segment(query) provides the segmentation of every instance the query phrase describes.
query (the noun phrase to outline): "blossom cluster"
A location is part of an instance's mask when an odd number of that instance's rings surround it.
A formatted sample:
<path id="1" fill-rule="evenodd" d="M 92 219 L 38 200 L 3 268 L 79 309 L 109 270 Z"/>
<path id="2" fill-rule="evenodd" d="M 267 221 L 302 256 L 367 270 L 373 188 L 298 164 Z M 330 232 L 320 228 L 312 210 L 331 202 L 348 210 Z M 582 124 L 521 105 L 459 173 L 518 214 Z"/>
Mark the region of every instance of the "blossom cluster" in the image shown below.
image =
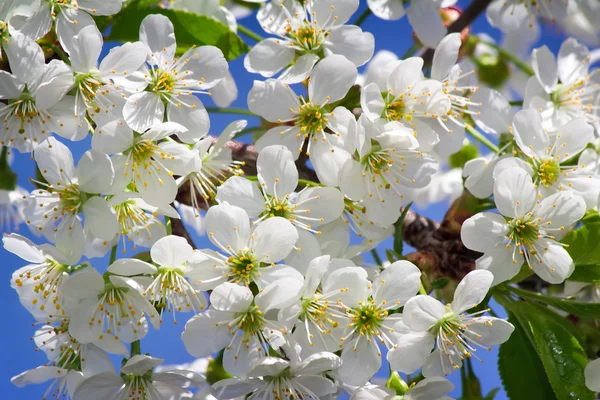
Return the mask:
<path id="1" fill-rule="evenodd" d="M 532 77 L 525 77 L 522 107 L 517 108 L 478 71 L 484 58 L 498 57 L 498 48 L 447 31 L 444 21 L 456 1 L 368 0 L 369 9 L 379 18 L 396 21 L 406 13 L 420 43 L 436 50 L 427 66 L 423 54 L 400 59 L 392 53 L 374 53 L 374 35 L 348 22 L 359 7 L 359 0 L 258 1 L 257 19 L 268 35 L 245 55 L 244 68 L 257 76 L 247 97 L 248 110 L 262 119 L 265 133 L 256 140 L 255 174 L 249 176 L 245 162 L 234 156 L 230 141 L 246 129 L 246 120 L 233 121 L 217 138 L 210 136 L 210 117 L 203 103 L 210 95 L 218 106 L 227 107 L 237 96 L 237 88 L 222 49 L 209 45 L 180 49 L 172 21 L 157 8 L 140 22 L 139 41 L 120 44 L 103 57 L 104 38 L 93 17 L 115 15 L 124 7 L 121 0 L 8 1 L 0 7 L 1 54 L 8 63 L 7 71 L 0 70 L 0 139 L 4 157 L 13 150 L 31 154 L 39 171 L 30 194 L 21 187 L 0 191 L 0 221 L 4 248 L 28 263 L 14 271 L 10 284 L 39 326 L 32 339 L 50 362 L 12 378 L 15 385 L 49 382 L 45 397 L 66 395 L 73 399 L 183 399 L 187 398 L 332 399 L 344 392 L 354 399 L 442 400 L 454 387 L 446 378 L 470 359 L 484 360 L 483 352 L 509 340 L 515 326 L 488 313 L 489 292 L 527 267 L 549 284 L 561 284 L 574 272 L 574 261 L 560 241 L 587 213 L 600 205 L 600 156 L 594 141 L 600 127 L 600 74 L 591 68 L 590 50 L 574 38 L 565 40 L 556 56 L 545 46 L 531 51 Z M 447 195 L 457 198 L 463 190 L 488 203 L 488 211 L 475 213 L 463 223 L 459 234 L 465 247 L 481 254 L 474 270 L 464 274 L 449 295 L 434 291 L 421 267 L 397 254 L 386 265 L 368 266 L 361 257 L 396 232 L 410 203 L 429 203 Z M 202 359 L 219 353 L 226 378 L 213 382 L 205 379 L 206 368 L 161 366 L 163 360 L 140 352 L 141 339 L 170 321 L 185 323 L 181 338 L 189 355 Z M 563 2 L 494 0 L 487 13 L 491 24 L 512 33 L 527 20 L 535 30 L 537 13 L 562 23 L 570 14 Z M 236 11 L 217 1 L 177 1 L 160 2 L 161 7 L 206 15 L 237 31 Z M 186 225 L 202 225 L 211 247 L 195 249 L 186 238 L 173 234 L 172 221 L 181 218 Z M 386 361 L 394 373 L 423 373 L 423 380 L 389 388 L 373 378 Z M 495 149 L 491 154 L 473 156 L 450 169 L 448 160 L 472 147 L 466 133 Z M 67 143 L 89 137 L 92 144 L 76 163 Z M 586 372 L 591 389 L 599 390 L 596 366 Z M 41 245 L 12 230 L 24 223 Z M 117 250 L 149 249 L 132 258 L 117 257 Z M 47 35 L 55 35 L 54 56 L 48 61 Z M 124 357 L 117 372 L 107 354 Z M 111 253 L 109 265 L 103 269 L 99 259 Z M 475 47 L 469 59 L 461 57 L 468 45 Z M 307 162 L 314 178 L 305 180 Z"/>

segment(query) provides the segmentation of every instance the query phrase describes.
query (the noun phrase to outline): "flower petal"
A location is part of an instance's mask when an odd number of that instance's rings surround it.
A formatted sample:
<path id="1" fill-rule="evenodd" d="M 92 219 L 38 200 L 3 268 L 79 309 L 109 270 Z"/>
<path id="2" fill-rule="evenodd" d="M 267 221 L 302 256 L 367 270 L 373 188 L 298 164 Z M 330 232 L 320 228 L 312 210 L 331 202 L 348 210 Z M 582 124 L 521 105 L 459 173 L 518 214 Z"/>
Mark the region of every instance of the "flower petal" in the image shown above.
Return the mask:
<path id="1" fill-rule="evenodd" d="M 417 295 L 407 301 L 403 311 L 404 323 L 411 329 L 418 332 L 426 331 L 436 324 L 440 320 L 442 319 L 446 311 L 446 307 L 439 301 L 435 298 L 423 295 Z"/>
<path id="2" fill-rule="evenodd" d="M 461 281 L 456 288 L 453 301 L 450 308 L 457 314 L 461 313 L 480 304 L 486 296 L 491 286 L 493 279 L 493 275 L 491 272 L 484 270 L 476 270 L 468 273 Z"/>
<path id="3" fill-rule="evenodd" d="M 321 105 L 327 102 L 331 103 L 341 99 L 345 96 L 356 80 L 358 72 L 355 65 L 343 56 L 334 54 L 327 57 L 319 62 L 313 70 L 310 77 L 310 81 L 308 87 L 309 98 L 314 104 Z"/>

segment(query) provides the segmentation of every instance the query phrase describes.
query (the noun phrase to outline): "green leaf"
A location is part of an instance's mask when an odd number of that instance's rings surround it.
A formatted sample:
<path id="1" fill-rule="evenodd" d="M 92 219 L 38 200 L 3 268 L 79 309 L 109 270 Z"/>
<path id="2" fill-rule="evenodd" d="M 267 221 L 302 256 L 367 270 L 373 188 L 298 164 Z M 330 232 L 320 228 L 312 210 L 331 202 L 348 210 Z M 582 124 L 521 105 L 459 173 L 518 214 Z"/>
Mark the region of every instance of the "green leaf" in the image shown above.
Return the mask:
<path id="1" fill-rule="evenodd" d="M 109 38 L 110 40 L 126 42 L 127 41 L 138 41 L 139 28 L 143 19 L 149 14 L 161 14 L 167 16 L 173 24 L 178 45 L 177 53 L 181 54 L 193 46 L 211 45 L 220 48 L 227 60 L 231 60 L 248 51 L 249 47 L 235 33 L 231 32 L 228 26 L 209 17 L 179 10 L 148 7 L 136 7 L 132 5 L 126 8 L 115 16 Z"/>
<path id="2" fill-rule="evenodd" d="M 403 240 L 402 229 L 404 220 L 409 210 L 412 205 L 412 202 L 405 207 L 395 225 L 395 229 L 393 247 L 394 251 L 398 254 L 401 255 L 403 251 Z"/>
<path id="3" fill-rule="evenodd" d="M 575 269 L 573 273 L 568 279 L 570 280 L 584 282 L 592 282 L 600 280 L 600 246 L 596 246 L 600 241 L 600 223 L 591 222 L 571 232 L 561 241 L 568 245 L 567 250 L 573 259 L 575 265 Z"/>
<path id="4" fill-rule="evenodd" d="M 560 309 L 574 315 L 585 316 L 600 318 L 600 303 L 590 303 L 574 301 L 545 295 L 538 293 L 520 289 L 513 287 L 507 287 L 510 291 L 524 298 L 536 300 Z"/>
<path id="5" fill-rule="evenodd" d="M 494 400 L 495 397 L 498 392 L 499 392 L 500 388 L 494 388 L 485 396 L 484 396 L 483 400 Z"/>
<path id="6" fill-rule="evenodd" d="M 514 400 L 549 400 L 556 399 L 544 370 L 542 363 L 533 344 L 529 339 L 525 330 L 520 324 L 516 317 L 509 310 L 508 315 L 508 320 L 516 327 L 509 340 L 501 345 L 499 349 L 498 364 L 499 371 L 502 382 L 509 399 Z"/>
<path id="7" fill-rule="evenodd" d="M 519 302 L 518 307 L 522 324 L 525 320 L 549 381 L 558 399 L 593 400 L 595 395 L 585 386 L 583 371 L 589 360 L 586 355 L 576 336 L 572 334 L 571 328 L 566 326 L 570 324 L 566 319 L 538 304 Z"/>
<path id="8" fill-rule="evenodd" d="M 443 277 L 436 280 L 431 283 L 431 288 L 434 289 L 441 289 L 445 287 L 448 284 L 449 280 L 448 278 L 444 277 Z"/>

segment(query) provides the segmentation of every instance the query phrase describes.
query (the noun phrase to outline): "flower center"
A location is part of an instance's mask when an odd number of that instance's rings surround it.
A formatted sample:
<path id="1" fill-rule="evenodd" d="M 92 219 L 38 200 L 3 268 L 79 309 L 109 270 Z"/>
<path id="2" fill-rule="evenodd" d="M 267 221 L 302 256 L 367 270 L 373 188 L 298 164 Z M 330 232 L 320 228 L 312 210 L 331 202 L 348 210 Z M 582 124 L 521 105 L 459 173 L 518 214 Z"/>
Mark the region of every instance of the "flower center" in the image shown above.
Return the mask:
<path id="1" fill-rule="evenodd" d="M 293 46 L 306 52 L 317 53 L 321 50 L 321 47 L 329 33 L 328 31 L 324 31 L 306 20 L 305 23 L 294 30 L 291 26 L 286 26 L 287 35 Z"/>
<path id="2" fill-rule="evenodd" d="M 287 196 L 282 198 L 276 197 L 272 197 L 267 195 L 265 207 L 265 212 L 264 210 L 258 218 L 265 216 L 270 217 L 280 217 L 285 218 L 289 220 L 293 219 L 294 213 L 294 206 L 289 203 Z"/>
<path id="3" fill-rule="evenodd" d="M 262 329 L 266 324 L 266 320 L 262 313 L 257 306 L 252 306 L 247 310 L 240 313 L 236 313 L 234 321 L 237 321 L 237 329 L 241 330 L 244 334 L 247 340 L 251 336 L 259 334 Z"/>
<path id="4" fill-rule="evenodd" d="M 560 164 L 556 160 L 552 159 L 547 159 L 537 166 L 537 170 L 536 172 L 538 180 L 546 187 L 556 182 L 560 175 Z"/>
<path id="5" fill-rule="evenodd" d="M 398 121 L 403 119 L 408 122 L 412 121 L 412 116 L 407 108 L 406 104 L 403 100 L 403 94 L 397 99 L 395 99 L 388 103 L 383 113 L 382 117 L 390 120 Z M 389 93 L 383 93 L 384 99 Z"/>
<path id="6" fill-rule="evenodd" d="M 75 214 L 78 213 L 80 207 L 84 204 L 88 197 L 85 193 L 81 192 L 77 184 L 72 184 L 59 189 L 54 188 L 53 191 L 56 191 L 60 200 L 61 204 L 62 210 L 67 213 L 71 213 Z"/>
<path id="7" fill-rule="evenodd" d="M 151 72 L 151 81 L 147 89 L 150 91 L 156 92 L 162 95 L 166 96 L 170 95 L 173 91 L 176 85 L 177 79 L 175 71 L 168 71 L 160 69 L 156 69 Z"/>
<path id="8" fill-rule="evenodd" d="M 141 376 L 137 375 L 122 375 L 122 377 L 125 382 L 127 386 L 127 394 L 126 398 L 132 400 L 146 400 L 150 398 L 150 394 L 148 392 L 148 388 L 152 386 L 152 371 L 150 370 Z"/>
<path id="9" fill-rule="evenodd" d="M 86 104 L 89 109 L 95 111 L 93 112 L 99 113 L 101 109 L 94 101 L 98 91 L 103 85 L 103 84 L 99 79 L 94 73 L 90 72 L 91 73 L 79 74 L 75 74 L 75 85 L 83 97 Z"/>
<path id="10" fill-rule="evenodd" d="M 383 324 L 383 322 L 388 315 L 388 311 L 378 308 L 371 300 L 364 304 L 363 304 L 351 311 L 351 326 L 355 332 L 357 332 L 361 335 L 374 335 L 378 334 L 379 329 Z"/>
<path id="11" fill-rule="evenodd" d="M 260 264 L 256 259 L 251 251 L 243 250 L 238 255 L 229 257 L 228 261 L 229 271 L 227 275 L 234 283 L 242 283 L 248 285 L 255 280 L 255 279 L 259 274 Z"/>
<path id="12" fill-rule="evenodd" d="M 39 116 L 39 112 L 36 105 L 35 100 L 26 87 L 21 94 L 20 98 L 16 100 L 9 105 L 12 107 L 12 115 L 15 117 L 20 119 L 20 129 L 18 130 L 19 134 L 25 133 L 24 125 L 32 122 L 35 117 Z M 43 129 L 41 133 L 46 133 Z"/>
<path id="13" fill-rule="evenodd" d="M 536 220 L 528 213 L 523 219 L 515 219 L 507 221 L 509 228 L 509 232 L 508 236 L 512 241 L 522 245 L 531 245 L 535 243 L 540 236 L 539 226 Z"/>
<path id="14" fill-rule="evenodd" d="M 326 127 L 328 120 L 325 116 L 327 114 L 327 110 L 309 101 L 309 102 L 302 104 L 295 124 L 300 127 L 300 131 L 307 137 L 318 132 L 323 132 Z"/>
<path id="15" fill-rule="evenodd" d="M 159 147 L 155 143 L 148 139 L 147 139 L 137 141 L 132 147 L 131 150 L 131 154 L 134 162 L 134 166 L 143 165 L 145 166 L 152 162 L 151 160 L 155 153 L 159 151 Z M 167 155 L 161 152 L 161 156 L 167 156 Z"/>

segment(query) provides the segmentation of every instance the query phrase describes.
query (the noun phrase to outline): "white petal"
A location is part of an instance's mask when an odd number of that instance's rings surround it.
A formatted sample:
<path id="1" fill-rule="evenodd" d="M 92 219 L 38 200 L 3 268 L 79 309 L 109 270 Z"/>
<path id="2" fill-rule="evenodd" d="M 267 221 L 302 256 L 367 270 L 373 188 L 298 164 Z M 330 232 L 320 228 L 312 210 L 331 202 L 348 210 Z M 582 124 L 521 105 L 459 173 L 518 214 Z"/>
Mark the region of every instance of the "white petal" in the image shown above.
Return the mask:
<path id="1" fill-rule="evenodd" d="M 468 332 L 477 335 L 477 342 L 485 346 L 493 346 L 501 344 L 507 341 L 514 330 L 514 326 L 510 323 L 502 319 L 491 317 L 480 317 L 476 321 L 469 323 Z"/>
<path id="2" fill-rule="evenodd" d="M 70 53 L 71 67 L 75 72 L 83 73 L 87 73 L 97 66 L 97 63 L 102 49 L 103 41 L 102 36 L 98 29 L 94 24 L 81 29 L 78 34 L 71 38 L 64 37 L 63 41 L 66 50 Z"/>
<path id="3" fill-rule="evenodd" d="M 371 284 L 367 279 L 367 274 L 365 270 L 361 268 L 351 267 L 344 267 L 333 272 L 324 278 L 323 287 L 323 293 L 336 293 L 336 296 L 330 299 L 334 302 L 339 301 L 349 308 L 357 307 L 359 303 L 365 300 L 371 292 L 369 288 Z"/>
<path id="4" fill-rule="evenodd" d="M 436 3 L 431 1 L 417 1 L 411 3 L 407 10 L 407 16 L 419 40 L 427 46 L 433 48 L 435 48 L 440 41 L 446 34 L 447 31 L 438 12 Z"/>
<path id="5" fill-rule="evenodd" d="M 588 363 L 584 371 L 585 381 L 587 387 L 593 391 L 600 392 L 600 359 L 596 359 Z"/>
<path id="6" fill-rule="evenodd" d="M 13 75 L 5 71 L 1 70 L 0 73 L 0 99 L 14 99 L 19 98 L 23 90 L 24 86 L 22 82 L 17 78 Z"/>
<path id="7" fill-rule="evenodd" d="M 288 278 L 283 278 L 272 283 L 265 287 L 254 299 L 255 303 L 263 313 L 265 313 L 273 309 L 283 309 L 295 303 L 300 297 L 303 286 L 303 282 L 296 279 Z"/>
<path id="8" fill-rule="evenodd" d="M 309 214 L 297 214 L 297 218 L 301 220 L 303 216 L 314 218 L 312 223 L 316 226 L 334 221 L 341 215 L 344 209 L 344 198 L 342 194 L 338 189 L 331 187 L 314 187 L 303 190 L 298 196 L 295 201 L 296 204 L 300 204 L 297 209 L 300 210 L 308 210 Z"/>
<path id="9" fill-rule="evenodd" d="M 420 271 L 415 265 L 408 261 L 401 260 L 391 264 L 373 279 L 373 299 L 377 305 L 384 301 L 387 303 L 385 308 L 397 308 L 406 304 L 406 301 L 415 295 L 419 290 L 421 283 L 420 279 L 421 275 Z"/>
<path id="10" fill-rule="evenodd" d="M 226 202 L 230 204 L 241 208 L 245 210 L 250 218 L 257 218 L 265 209 L 265 200 L 261 192 L 256 183 L 239 176 L 232 176 L 219 186 L 216 198 L 217 202 L 222 203 Z"/>
<path id="11" fill-rule="evenodd" d="M 264 191 L 268 194 L 275 197 L 283 198 L 287 195 L 293 193 L 298 183 L 298 172 L 294 162 L 294 155 L 286 147 L 279 145 L 272 145 L 261 150 L 257 159 L 257 173 L 259 181 Z"/>
<path id="12" fill-rule="evenodd" d="M 96 296 L 104 291 L 104 280 L 100 274 L 93 268 L 89 267 L 82 270 L 70 276 L 69 280 L 64 285 L 62 289 L 66 295 L 81 300 Z"/>
<path id="13" fill-rule="evenodd" d="M 557 59 L 558 75 L 562 84 L 570 85 L 583 78 L 587 72 L 589 63 L 589 51 L 587 47 L 581 44 L 575 38 L 569 38 L 563 42 L 559 51 Z"/>
<path id="14" fill-rule="evenodd" d="M 438 45 L 434 53 L 431 72 L 431 78 L 442 81 L 449 75 L 450 71 L 457 62 L 459 50 L 461 46 L 462 42 L 460 37 L 460 33 L 451 33 L 443 38 Z"/>
<path id="15" fill-rule="evenodd" d="M 374 36 L 368 32 L 363 32 L 360 27 L 353 25 L 345 25 L 333 31 L 327 38 L 324 45 L 325 53 L 328 57 L 331 54 L 338 54 L 345 57 L 358 67 L 363 65 L 369 61 L 373 55 L 374 51 Z"/>
<path id="16" fill-rule="evenodd" d="M 215 86 L 211 89 L 212 99 L 215 104 L 219 107 L 223 108 L 228 107 L 237 99 L 238 95 L 238 89 L 235 81 L 233 77 L 229 71 L 228 71 L 224 78 Z"/>
<path id="17" fill-rule="evenodd" d="M 319 60 L 319 56 L 311 53 L 307 53 L 302 55 L 295 61 L 293 65 L 288 68 L 279 76 L 278 80 L 284 83 L 289 84 L 298 83 L 303 81 L 307 79 L 312 71 L 314 66 Z"/>
<path id="18" fill-rule="evenodd" d="M 419 82 L 423 79 L 422 69 L 423 65 L 423 59 L 419 57 L 411 57 L 401 62 L 391 73 L 387 81 L 387 89 L 392 89 L 392 93 L 399 95 L 406 92 L 410 86 L 410 88 L 414 87 Z"/>
<path id="19" fill-rule="evenodd" d="M 250 377 L 277 376 L 287 368 L 290 366 L 290 362 L 286 360 L 276 357 L 267 356 L 262 359 L 253 366 L 251 368 L 248 375 Z"/>
<path id="20" fill-rule="evenodd" d="M 121 120 L 114 120 L 104 125 L 99 126 L 92 138 L 92 147 L 94 150 L 102 152 L 106 154 L 114 154 L 125 150 L 132 146 L 134 137 L 132 129 Z"/>
<path id="21" fill-rule="evenodd" d="M 144 18 L 141 24 L 139 34 L 140 39 L 146 46 L 148 50 L 148 59 L 152 61 L 155 65 L 162 65 L 164 61 L 169 62 L 173 60 L 176 49 L 176 42 L 173 25 L 170 20 L 166 16 L 158 14 L 151 14 Z"/>
<path id="22" fill-rule="evenodd" d="M 143 132 L 149 128 L 162 122 L 163 122 L 164 110 L 164 106 L 159 96 L 153 93 L 147 92 L 133 94 L 129 97 L 123 109 L 123 116 L 128 125 L 134 130 L 138 132 Z"/>
<path id="23" fill-rule="evenodd" d="M 483 212 L 471 217 L 464 222 L 461 228 L 461 239 L 466 247 L 472 250 L 483 252 L 503 244 L 508 231 L 508 226 L 504 217 L 495 213 Z"/>
<path id="24" fill-rule="evenodd" d="M 503 244 L 493 249 L 486 251 L 483 256 L 476 260 L 477 269 L 484 269 L 493 273 L 494 277 L 493 286 L 513 278 L 519 272 L 524 260 L 523 255 L 519 254 L 519 251 L 512 248 L 507 249 Z"/>
<path id="25" fill-rule="evenodd" d="M 150 253 L 153 261 L 161 266 L 172 267 L 182 267 L 187 261 L 191 259 L 194 251 L 185 238 L 173 235 L 169 235 L 157 241 L 152 247 Z"/>
<path id="26" fill-rule="evenodd" d="M 373 14 L 382 19 L 387 20 L 398 20 L 402 18 L 405 14 L 404 6 L 403 3 L 397 1 L 383 0 L 367 0 L 368 5 Z"/>
<path id="27" fill-rule="evenodd" d="M 232 320 L 234 313 L 222 312 L 212 309 L 209 310 L 193 317 L 186 324 L 185 329 L 181 336 L 181 338 L 188 352 L 195 357 L 205 357 L 221 350 L 230 343 L 231 337 L 227 323 L 222 321 Z"/>
<path id="28" fill-rule="evenodd" d="M 502 171 L 496 178 L 494 188 L 494 200 L 498 209 L 502 215 L 509 217 L 518 218 L 522 217 L 528 212 L 532 210 L 536 201 L 536 191 L 530 175 L 525 170 L 515 167 Z"/>
<path id="29" fill-rule="evenodd" d="M 484 87 L 481 87 L 470 96 L 470 100 L 476 103 L 480 103 L 481 107 L 477 108 L 478 113 L 473 115 L 473 119 L 476 123 L 478 127 L 488 134 L 499 134 L 508 132 L 513 120 L 513 111 L 507 99 L 500 93 L 495 90 Z"/>
<path id="30" fill-rule="evenodd" d="M 447 376 L 457 370 L 451 363 L 449 356 L 445 354 L 441 354 L 439 347 L 428 357 L 422 370 L 422 374 L 427 378 Z M 462 362 L 457 356 L 453 356 L 459 361 L 457 363 L 458 367 L 462 366 Z"/>
<path id="31" fill-rule="evenodd" d="M 110 189 L 112 185 L 114 177 L 114 171 L 111 160 L 108 155 L 99 152 L 94 150 L 88 150 L 79 161 L 77 169 L 77 176 L 80 189 L 88 193 L 107 193 Z"/>
<path id="32" fill-rule="evenodd" d="M 586 148 L 587 144 L 592 142 L 594 129 L 583 117 L 574 119 L 561 126 L 558 130 L 556 138 L 554 155 L 560 163 L 575 156 Z"/>
<path id="33" fill-rule="evenodd" d="M 429 400 L 433 399 L 438 400 L 443 400 L 447 394 L 454 389 L 454 385 L 443 377 L 431 377 L 421 381 L 411 388 L 405 395 L 406 400 Z"/>
<path id="34" fill-rule="evenodd" d="M 313 70 L 310 77 L 311 79 L 308 86 L 309 97 L 314 104 L 324 104 L 325 101 L 334 102 L 341 99 L 345 96 L 356 80 L 357 74 L 357 70 L 353 63 L 341 55 L 330 55 L 319 62 Z"/>
<path id="35" fill-rule="evenodd" d="M 90 231 L 94 237 L 104 240 L 112 240 L 119 234 L 119 224 L 116 213 L 105 199 L 98 196 L 94 196 L 86 201 L 83 206 L 83 211 L 86 226 L 89 226 Z"/>
<path id="36" fill-rule="evenodd" d="M 270 129 L 256 141 L 255 146 L 260 153 L 265 148 L 272 145 L 281 145 L 286 147 L 294 154 L 294 158 L 297 159 L 302 151 L 302 146 L 304 141 L 304 137 L 301 133 L 299 127 L 295 126 L 277 126 Z"/>
<path id="37" fill-rule="evenodd" d="M 352 200 L 362 200 L 367 194 L 367 187 L 363 182 L 362 177 L 363 169 L 360 163 L 350 158 L 344 165 L 339 174 L 339 186 L 341 191 Z"/>
<path id="38" fill-rule="evenodd" d="M 286 219 L 279 217 L 272 217 L 258 224 L 251 235 L 250 246 L 257 260 L 266 263 L 275 263 L 286 257 L 292 250 L 298 238 L 298 233 L 292 224 Z"/>
<path id="39" fill-rule="evenodd" d="M 268 80 L 266 81 L 254 81 L 253 86 L 248 95 L 248 108 L 254 113 L 266 119 L 271 122 L 286 121 L 294 119 L 297 111 L 291 110 L 298 110 L 300 103 L 294 91 L 281 82 L 276 80 Z"/>
<path id="40" fill-rule="evenodd" d="M 45 143 L 37 147 L 34 156 L 39 169 L 47 182 L 53 185 L 58 185 L 68 186 L 75 177 L 75 169 L 72 155 L 69 148 L 51 136 Z"/>
<path id="41" fill-rule="evenodd" d="M 5 51 L 9 61 L 12 73 L 23 82 L 28 83 L 32 82 L 43 73 L 45 66 L 44 56 L 41 47 L 31 39 L 22 35 L 16 35 L 9 38 L 3 44 L 3 50 Z"/>
<path id="42" fill-rule="evenodd" d="M 558 82 L 558 68 L 556 60 L 554 56 L 547 46 L 543 46 L 532 51 L 532 67 L 538 80 L 547 93 L 551 93 L 555 89 Z"/>
<path id="43" fill-rule="evenodd" d="M 514 135 L 517 143 L 523 152 L 531 157 L 538 157 L 546 152 L 549 142 L 548 134 L 544 130 L 542 124 L 542 115 L 538 110 L 530 109 L 526 109 L 518 112 L 514 117 L 513 125 L 515 130 Z"/>
<path id="44" fill-rule="evenodd" d="M 429 329 L 442 319 L 446 311 L 446 307 L 435 298 L 423 295 L 418 295 L 408 300 L 403 311 L 404 323 L 411 329 L 418 332 L 425 331 Z"/>
<path id="45" fill-rule="evenodd" d="M 135 42 L 133 43 L 126 43 L 120 46 L 111 49 L 99 65 L 99 70 L 103 75 L 112 77 L 130 75 L 139 69 L 144 64 L 147 55 L 147 51 L 144 45 L 140 42 Z M 119 79 L 119 82 L 122 83 L 123 79 Z"/>
<path id="46" fill-rule="evenodd" d="M 162 364 L 164 360 L 159 358 L 155 358 L 147 355 L 140 355 L 133 355 L 121 368 L 121 372 L 126 374 L 141 375 L 157 366 Z"/>
<path id="47" fill-rule="evenodd" d="M 39 384 L 47 381 L 66 376 L 69 371 L 70 370 L 62 368 L 51 366 L 41 366 L 34 369 L 26 371 L 12 378 L 11 379 L 11 383 L 20 388 L 30 384 Z"/>
<path id="48" fill-rule="evenodd" d="M 484 270 L 476 270 L 468 273 L 460 282 L 455 291 L 453 301 L 450 308 L 457 314 L 461 313 L 480 304 L 484 299 L 490 289 L 493 279 L 493 275 L 491 272 Z"/>
<path id="49" fill-rule="evenodd" d="M 73 400 L 90 400 L 113 399 L 116 391 L 124 385 L 124 381 L 117 375 L 113 372 L 105 372 L 86 379 L 79 384 L 73 395 Z"/>
<path id="50" fill-rule="evenodd" d="M 319 140 L 311 144 L 311 150 L 310 159 L 320 182 L 326 185 L 336 186 L 339 178 L 340 171 L 346 162 L 353 157 L 344 147 L 344 142 L 341 138 L 334 135 L 328 135 L 328 141 Z"/>
<path id="51" fill-rule="evenodd" d="M 22 236 L 15 233 L 9 233 L 11 234 L 4 233 L 2 240 L 4 249 L 16 255 L 26 261 L 33 263 L 41 263 L 45 261 L 46 257 L 43 252 L 39 250 L 35 244 L 25 237 Z"/>
<path id="52" fill-rule="evenodd" d="M 72 87 L 74 83 L 73 72 L 64 62 L 56 60 L 51 60 L 46 66 L 43 73 L 34 84 L 30 85 L 30 89 L 35 97 L 36 106 L 38 110 L 45 110 L 55 106 Z M 50 113 L 53 117 L 57 118 L 57 115 Z"/>
<path id="53" fill-rule="evenodd" d="M 231 246 L 231 253 L 237 253 L 247 247 L 250 236 L 250 226 L 247 213 L 243 209 L 227 204 L 220 204 L 210 208 L 206 215 L 205 222 L 209 238 L 213 243 L 226 252 L 227 246 Z"/>
<path id="54" fill-rule="evenodd" d="M 228 71 L 228 65 L 221 50 L 214 46 L 202 46 L 200 47 L 192 48 L 182 55 L 178 62 L 174 65 L 176 69 L 185 69 L 186 73 L 185 80 L 192 80 L 201 83 L 195 83 L 198 87 L 204 90 L 212 88 L 220 82 L 226 75 Z"/>
<path id="55" fill-rule="evenodd" d="M 210 295 L 210 301 L 213 307 L 220 311 L 235 312 L 243 312 L 249 308 L 254 298 L 252 292 L 247 287 L 228 282 L 225 282 L 215 288 Z"/>
<path id="56" fill-rule="evenodd" d="M 548 231 L 561 231 L 569 227 L 584 217 L 586 207 L 585 203 L 581 197 L 573 193 L 565 192 L 556 193 L 543 199 L 535 211 L 535 215 L 543 219 L 544 229 Z"/>
<path id="57" fill-rule="evenodd" d="M 342 365 L 339 370 L 339 375 L 345 383 L 357 386 L 364 384 L 375 375 L 376 372 L 380 369 L 382 360 L 381 353 L 375 340 L 370 343 L 363 337 L 358 337 L 346 345 L 342 351 Z"/>
<path id="58" fill-rule="evenodd" d="M 132 258 L 126 258 L 122 259 L 119 259 L 114 262 L 108 267 L 107 271 L 113 274 L 121 275 L 126 276 L 131 276 L 143 274 L 146 275 L 151 275 L 156 274 L 157 270 L 155 266 L 151 264 L 138 259 Z"/>
<path id="59" fill-rule="evenodd" d="M 167 109 L 167 116 L 169 121 L 180 124 L 189 130 L 177 133 L 178 138 L 185 143 L 194 143 L 208 133 L 210 126 L 210 122 L 208 114 L 203 104 L 199 98 L 193 95 L 186 95 L 184 94 L 173 100 L 176 102 L 179 100 L 188 106 L 176 106 L 172 104 L 168 104 Z"/>
<path id="60" fill-rule="evenodd" d="M 388 353 L 387 358 L 392 369 L 403 373 L 412 374 L 422 367 L 434 346 L 435 340 L 433 336 L 428 332 L 414 333 L 404 334 L 400 336 L 397 347 L 391 349 Z"/>
<path id="61" fill-rule="evenodd" d="M 538 258 L 531 257 L 531 266 L 536 274 L 546 281 L 553 284 L 557 284 L 561 283 L 572 274 L 574 267 L 573 260 L 567 251 L 558 243 L 553 240 L 547 239 L 538 239 L 536 242 L 536 249 L 538 249 Z"/>
<path id="62" fill-rule="evenodd" d="M 372 83 L 362 88 L 361 97 L 361 107 L 366 115 L 370 120 L 374 121 L 380 118 L 385 108 L 385 102 L 381 94 L 381 91 L 377 84 Z"/>
<path id="63" fill-rule="evenodd" d="M 247 54 L 244 59 L 244 66 L 249 72 L 258 73 L 265 77 L 271 77 L 280 71 L 288 65 L 294 60 L 295 50 L 287 43 L 289 42 L 273 38 L 268 38 L 257 43 Z"/>

